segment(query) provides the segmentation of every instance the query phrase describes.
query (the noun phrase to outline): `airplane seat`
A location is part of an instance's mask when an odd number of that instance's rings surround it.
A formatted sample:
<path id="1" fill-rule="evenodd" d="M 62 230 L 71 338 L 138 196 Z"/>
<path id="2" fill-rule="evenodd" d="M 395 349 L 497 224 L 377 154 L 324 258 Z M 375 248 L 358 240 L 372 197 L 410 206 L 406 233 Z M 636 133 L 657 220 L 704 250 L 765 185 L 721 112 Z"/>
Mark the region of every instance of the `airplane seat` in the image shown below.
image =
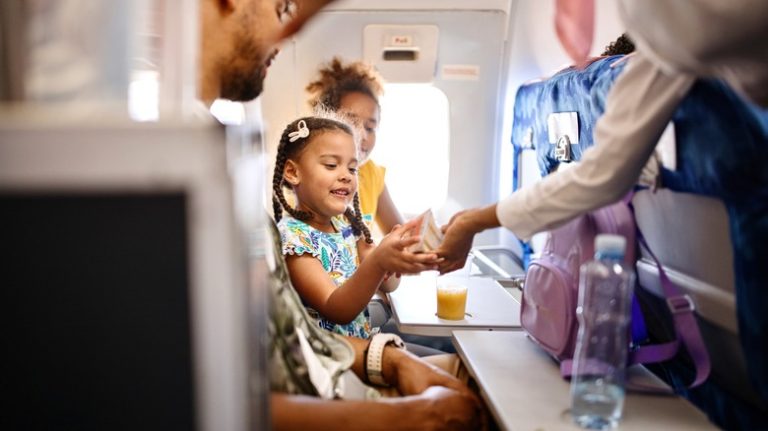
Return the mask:
<path id="1" fill-rule="evenodd" d="M 764 291 L 768 278 L 768 159 L 768 111 L 749 104 L 717 79 L 698 80 L 674 114 L 667 138 L 663 136 L 656 151 L 661 153 L 656 180 L 660 190 L 638 192 L 633 199 L 638 225 L 672 280 L 693 299 L 701 332 L 708 349 L 712 366 L 710 378 L 701 386 L 692 390 L 684 389 L 693 379 L 693 368 L 687 355 L 681 355 L 659 367 L 651 367 L 722 427 L 748 429 L 768 427 L 768 299 Z M 550 78 L 522 85 L 516 95 L 513 118 L 512 141 L 515 151 L 515 189 L 520 187 L 522 152 L 534 150 L 541 175 L 547 175 L 563 163 L 579 160 L 583 151 L 593 144 L 592 130 L 597 119 L 602 114 L 609 89 L 623 69 L 623 63 L 612 67 L 617 58 L 607 57 L 595 61 L 583 70 L 565 69 Z M 666 303 L 659 298 L 658 270 L 647 255 L 641 254 L 637 266 L 641 300 L 648 319 L 650 335 L 664 340 L 671 336 Z"/>
<path id="2" fill-rule="evenodd" d="M 740 340 L 737 308 L 735 267 L 728 209 L 721 200 L 705 196 L 662 189 L 655 192 L 647 191 L 638 192 L 633 199 L 636 221 L 640 230 L 672 282 L 694 301 L 699 329 L 708 351 L 712 367 L 708 382 L 720 388 L 733 399 L 726 401 L 722 395 L 704 395 L 714 390 L 709 388 L 687 390 L 686 386 L 693 380 L 694 369 L 686 356 L 676 363 L 648 367 L 665 376 L 667 381 L 705 411 L 716 410 L 715 418 L 729 413 L 722 410 L 733 403 L 745 405 L 745 418 L 735 420 L 742 425 L 766 422 L 757 412 L 765 412 L 768 406 L 750 381 L 746 357 Z M 657 339 L 668 340 L 675 338 L 670 331 L 673 326 L 661 289 L 657 266 L 647 252 L 641 248 L 636 268 L 639 286 L 637 290 L 644 312 L 649 333 Z"/>

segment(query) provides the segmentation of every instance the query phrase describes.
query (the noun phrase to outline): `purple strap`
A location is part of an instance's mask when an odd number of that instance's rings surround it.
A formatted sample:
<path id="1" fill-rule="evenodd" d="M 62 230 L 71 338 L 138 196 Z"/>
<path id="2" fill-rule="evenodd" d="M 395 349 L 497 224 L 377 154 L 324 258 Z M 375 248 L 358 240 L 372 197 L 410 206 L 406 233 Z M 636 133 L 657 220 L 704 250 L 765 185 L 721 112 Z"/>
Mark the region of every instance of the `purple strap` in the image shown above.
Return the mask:
<path id="1" fill-rule="evenodd" d="M 667 343 L 643 346 L 630 353 L 630 363 L 650 363 L 659 362 L 670 359 L 675 355 L 680 341 L 684 344 L 696 368 L 696 377 L 689 387 L 692 388 L 698 386 L 708 378 L 711 368 L 708 352 L 702 339 L 694 313 L 695 307 L 691 298 L 670 281 L 661 263 L 652 251 L 636 223 L 636 239 L 645 249 L 654 261 L 659 271 L 659 277 L 666 302 L 672 315 L 677 339 Z M 622 200 L 634 214 L 634 208 L 632 202 L 635 192 L 633 189 Z"/>
<path id="2" fill-rule="evenodd" d="M 674 325 L 678 338 L 685 346 L 696 368 L 696 377 L 689 387 L 693 388 L 704 382 L 709 375 L 711 368 L 709 356 L 703 341 L 693 312 L 695 308 L 690 296 L 682 292 L 671 282 L 658 259 L 651 250 L 638 227 L 637 234 L 637 239 L 653 259 L 659 271 L 659 276 L 666 301 L 673 318 Z M 672 342 L 659 345 L 644 346 L 632 353 L 632 363 L 645 362 L 657 362 L 671 358 L 660 359 L 668 355 L 672 345 L 677 346 L 678 340 Z M 645 360 L 634 361 L 643 357 Z"/>

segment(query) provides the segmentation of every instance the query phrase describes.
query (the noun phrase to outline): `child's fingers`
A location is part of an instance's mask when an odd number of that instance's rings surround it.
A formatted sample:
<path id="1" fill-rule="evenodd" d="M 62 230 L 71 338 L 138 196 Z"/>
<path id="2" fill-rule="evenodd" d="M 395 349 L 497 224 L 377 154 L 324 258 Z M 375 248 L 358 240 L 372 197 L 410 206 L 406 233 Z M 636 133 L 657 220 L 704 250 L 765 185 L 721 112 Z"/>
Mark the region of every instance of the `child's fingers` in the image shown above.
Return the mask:
<path id="1" fill-rule="evenodd" d="M 400 235 L 404 235 L 410 232 L 415 233 L 420 222 L 420 218 L 416 218 L 411 220 L 410 220 L 401 225 L 398 225 L 393 228 L 393 231 L 398 230 Z"/>
<path id="2" fill-rule="evenodd" d="M 419 273 L 423 271 L 438 270 L 440 265 L 436 262 L 429 260 L 425 260 L 423 261 L 418 261 L 414 262 L 410 265 L 411 269 L 411 273 Z"/>
<path id="3" fill-rule="evenodd" d="M 405 237 L 400 237 L 397 244 L 398 248 L 403 249 L 407 248 L 412 245 L 418 243 L 422 239 L 418 236 L 407 236 Z"/>
<path id="4" fill-rule="evenodd" d="M 418 274 L 425 271 L 433 271 L 438 270 L 437 265 L 432 265 L 414 264 L 407 269 L 403 269 L 400 273 L 407 275 L 413 275 Z"/>
<path id="5" fill-rule="evenodd" d="M 436 264 L 428 263 L 424 263 L 416 261 L 404 261 L 406 260 L 400 262 L 396 271 L 399 274 L 417 274 L 423 271 L 432 270 L 437 270 L 438 266 Z"/>
<path id="6" fill-rule="evenodd" d="M 439 263 L 441 258 L 439 258 L 436 254 L 430 253 L 421 253 L 413 255 L 413 260 L 416 262 L 421 264 L 434 265 Z"/>

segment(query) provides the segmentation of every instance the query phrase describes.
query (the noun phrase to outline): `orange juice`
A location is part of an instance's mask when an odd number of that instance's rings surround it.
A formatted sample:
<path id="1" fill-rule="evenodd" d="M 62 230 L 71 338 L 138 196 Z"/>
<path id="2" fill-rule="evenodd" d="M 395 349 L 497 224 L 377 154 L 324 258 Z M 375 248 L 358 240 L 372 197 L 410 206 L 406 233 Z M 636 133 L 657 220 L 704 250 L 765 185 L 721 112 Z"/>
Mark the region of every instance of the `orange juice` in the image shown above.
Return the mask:
<path id="1" fill-rule="evenodd" d="M 467 294 L 467 287 L 462 285 L 454 284 L 448 284 L 442 285 L 438 284 L 437 289 L 437 314 L 439 318 L 451 320 L 461 320 L 465 318 L 465 313 Z"/>

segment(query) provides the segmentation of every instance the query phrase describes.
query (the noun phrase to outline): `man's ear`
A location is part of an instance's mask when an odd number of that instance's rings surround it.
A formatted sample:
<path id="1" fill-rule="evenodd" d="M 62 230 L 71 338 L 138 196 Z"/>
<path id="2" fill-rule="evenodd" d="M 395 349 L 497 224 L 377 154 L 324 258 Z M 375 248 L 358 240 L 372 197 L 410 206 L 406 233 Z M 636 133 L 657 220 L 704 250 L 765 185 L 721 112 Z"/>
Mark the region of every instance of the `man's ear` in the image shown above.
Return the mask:
<path id="1" fill-rule="evenodd" d="M 294 161 L 289 159 L 285 163 L 283 171 L 283 175 L 284 181 L 293 186 L 297 186 L 300 182 L 300 175 L 298 165 Z"/>

